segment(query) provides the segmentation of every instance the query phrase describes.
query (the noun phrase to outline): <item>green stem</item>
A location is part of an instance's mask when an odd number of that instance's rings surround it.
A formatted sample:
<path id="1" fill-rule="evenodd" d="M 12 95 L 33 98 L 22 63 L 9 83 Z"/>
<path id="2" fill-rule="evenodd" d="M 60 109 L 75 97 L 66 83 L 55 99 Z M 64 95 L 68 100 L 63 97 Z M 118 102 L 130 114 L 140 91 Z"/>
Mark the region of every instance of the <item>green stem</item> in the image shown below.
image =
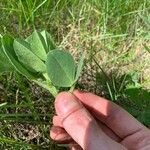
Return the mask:
<path id="1" fill-rule="evenodd" d="M 36 80 L 32 80 L 40 86 L 46 89 L 55 97 L 57 96 L 58 92 L 58 90 L 52 85 L 47 85 L 43 83 Z"/>
<path id="2" fill-rule="evenodd" d="M 76 83 L 72 85 L 69 91 L 70 92 L 72 93 L 74 91 Z"/>

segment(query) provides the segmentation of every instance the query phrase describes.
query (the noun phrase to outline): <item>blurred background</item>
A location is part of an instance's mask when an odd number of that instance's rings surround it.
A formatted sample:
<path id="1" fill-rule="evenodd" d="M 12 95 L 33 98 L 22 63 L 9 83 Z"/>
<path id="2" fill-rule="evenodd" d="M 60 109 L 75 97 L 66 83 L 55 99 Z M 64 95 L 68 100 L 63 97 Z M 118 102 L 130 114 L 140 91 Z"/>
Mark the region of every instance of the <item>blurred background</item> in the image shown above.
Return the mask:
<path id="1" fill-rule="evenodd" d="M 76 88 L 92 92 L 109 99 L 122 106 L 146 126 L 150 128 L 150 40 L 150 0 L 144 0 L 78 0 L 0 0 L 0 35 L 9 34 L 16 38 L 19 37 L 25 38 L 32 33 L 34 29 L 41 30 L 46 30 L 50 33 L 58 47 L 62 47 L 70 52 L 77 61 L 79 58 L 78 51 L 82 49 L 88 52 L 84 69 Z M 7 73 L 0 74 L 0 149 L 11 150 L 25 150 L 36 149 L 53 150 L 64 149 L 49 139 L 49 129 L 54 111 L 53 105 L 54 99 L 47 91 L 41 88 L 15 72 Z"/>

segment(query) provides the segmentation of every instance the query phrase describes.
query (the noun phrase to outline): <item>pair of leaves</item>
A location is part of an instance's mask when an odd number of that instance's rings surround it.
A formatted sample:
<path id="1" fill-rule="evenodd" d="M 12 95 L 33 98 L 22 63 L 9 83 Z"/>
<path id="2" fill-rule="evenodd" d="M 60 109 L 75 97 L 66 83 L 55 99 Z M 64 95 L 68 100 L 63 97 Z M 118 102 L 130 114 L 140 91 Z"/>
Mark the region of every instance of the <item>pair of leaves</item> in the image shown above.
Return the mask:
<path id="1" fill-rule="evenodd" d="M 42 31 L 41 33 L 36 31 L 34 31 L 26 40 L 20 39 L 15 39 L 15 40 L 10 36 L 6 35 L 2 37 L 1 42 L 2 42 L 0 46 L 0 71 L 2 72 L 7 71 L 11 71 L 16 70 L 20 73 L 27 77 L 29 79 L 34 79 L 39 75 L 36 73 L 42 73 L 46 72 L 46 69 L 45 62 L 44 62 L 46 59 L 48 51 L 54 48 L 55 46 L 50 35 L 47 31 Z"/>
<path id="2" fill-rule="evenodd" d="M 46 31 L 45 30 L 41 32 L 34 31 L 26 40 L 29 44 L 30 42 L 31 50 L 32 52 L 42 60 L 45 61 L 47 57 L 47 53 L 51 50 L 55 49 L 56 47 L 52 39 L 50 34 Z"/>
<path id="3" fill-rule="evenodd" d="M 35 31 L 25 40 L 27 41 L 19 39 L 14 41 L 14 49 L 18 57 L 19 61 L 25 65 L 31 72 L 38 72 L 45 73 L 46 71 L 45 61 L 46 61 L 48 51 L 54 48 L 55 47 L 52 41 L 51 37 L 49 33 L 45 31 L 39 32 Z"/>
<path id="4" fill-rule="evenodd" d="M 28 44 L 25 40 L 19 39 L 15 39 L 17 40 L 14 40 L 13 46 L 16 54 L 20 62 L 25 66 L 26 66 L 26 68 L 32 72 L 45 72 L 46 70 L 46 68 L 44 62 L 33 53 L 31 49 L 29 42 Z"/>
<path id="5" fill-rule="evenodd" d="M 59 87 L 71 87 L 75 84 L 79 77 L 81 73 L 84 60 L 84 54 L 83 54 L 77 67 L 73 58 L 70 54 L 62 50 L 56 49 L 56 48 L 49 33 L 45 31 L 40 32 L 34 31 L 26 40 L 20 39 L 14 39 L 11 37 L 6 35 L 2 37 L 2 46 L 3 44 L 2 52 L 0 57 L 4 57 L 5 62 L 8 62 L 10 68 L 6 68 L 11 71 L 11 68 L 18 71 L 20 73 L 25 76 L 30 80 L 38 81 L 39 75 L 43 74 L 44 77 L 48 75 L 50 79 L 46 78 L 48 81 Z"/>
<path id="6" fill-rule="evenodd" d="M 42 60 L 45 61 L 47 56 L 47 54 L 46 54 L 48 50 L 48 46 L 47 48 L 46 43 L 43 37 L 40 32 L 35 31 L 25 40 L 29 43 L 30 43 L 31 48 L 30 48 L 33 54 L 34 54 Z"/>
<path id="7" fill-rule="evenodd" d="M 36 75 L 30 72 L 20 63 L 16 54 L 13 48 L 14 39 L 11 37 L 6 35 L 4 36 L 3 36 L 1 40 L 2 42 L 3 50 L 2 48 L 4 55 L 5 53 L 5 58 L 6 60 L 4 61 L 10 62 L 15 69 L 16 70 L 20 73 L 27 77 L 27 78 L 31 80 L 36 78 Z"/>
<path id="8" fill-rule="evenodd" d="M 45 31 L 45 30 L 41 32 L 35 31 L 25 40 L 27 41 L 19 39 L 14 41 L 14 49 L 18 57 L 19 61 L 23 63 L 31 72 L 39 72 L 43 73 L 46 72 L 45 62 L 46 60 L 48 51 L 53 49 L 55 48 L 55 44 L 54 46 L 52 39 L 50 35 L 47 31 Z"/>
<path id="9" fill-rule="evenodd" d="M 47 68 L 47 72 L 50 79 L 55 86 L 64 87 L 69 87 L 73 86 L 78 79 L 81 73 L 83 65 L 84 59 L 84 53 L 82 56 L 78 65 L 77 70 L 76 67 L 75 62 L 73 58 L 69 53 L 62 50 L 56 49 L 57 50 L 50 51 L 47 56 L 46 66 Z"/>
<path id="10" fill-rule="evenodd" d="M 43 30 L 41 33 L 41 35 L 42 35 L 44 39 L 48 50 L 47 53 L 51 50 L 52 50 L 56 49 L 56 45 L 55 45 L 53 40 L 51 36 L 47 31 Z"/>

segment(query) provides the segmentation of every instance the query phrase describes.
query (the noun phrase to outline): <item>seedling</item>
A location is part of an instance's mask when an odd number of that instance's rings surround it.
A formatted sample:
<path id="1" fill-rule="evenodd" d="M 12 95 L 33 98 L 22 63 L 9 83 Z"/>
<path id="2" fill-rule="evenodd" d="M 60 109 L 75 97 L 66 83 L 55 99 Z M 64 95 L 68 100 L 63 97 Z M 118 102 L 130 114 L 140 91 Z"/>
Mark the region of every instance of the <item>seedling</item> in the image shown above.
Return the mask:
<path id="1" fill-rule="evenodd" d="M 84 52 L 78 64 L 77 66 L 73 58 L 70 53 L 66 52 L 66 51 L 56 47 L 50 35 L 47 31 L 46 32 L 45 30 L 41 32 L 35 31 L 26 39 L 15 39 L 9 35 L 5 35 L 1 37 L 0 48 L 0 72 L 5 72 L 16 71 L 24 76 L 29 80 L 34 82 L 46 89 L 55 97 L 58 93 L 60 87 L 69 87 L 71 92 L 73 90 L 78 79 L 81 73 L 84 62 Z"/>

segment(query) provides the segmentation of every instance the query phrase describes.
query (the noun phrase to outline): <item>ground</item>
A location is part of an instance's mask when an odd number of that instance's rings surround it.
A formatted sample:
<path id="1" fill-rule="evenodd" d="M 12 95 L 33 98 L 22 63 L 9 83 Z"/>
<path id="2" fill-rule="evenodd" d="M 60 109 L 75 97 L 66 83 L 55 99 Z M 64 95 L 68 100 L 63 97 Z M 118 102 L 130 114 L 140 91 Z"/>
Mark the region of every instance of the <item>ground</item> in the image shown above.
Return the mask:
<path id="1" fill-rule="evenodd" d="M 150 37 L 150 4 L 149 0 L 126 0 L 128 1 L 120 0 L 82 0 L 84 1 L 76 0 L 58 0 L 54 1 L 50 0 L 24 0 L 0 0 L 0 9 L 1 13 L 0 18 L 0 35 L 9 34 L 15 37 L 26 37 L 31 34 L 34 29 L 41 30 L 45 29 L 50 32 L 58 48 L 59 46 L 70 52 L 74 57 L 76 61 L 80 58 L 79 51 L 82 50 L 86 51 L 86 63 L 82 74 L 76 87 L 87 91 L 91 91 L 99 95 L 107 98 L 122 106 L 126 109 L 139 120 L 147 126 L 150 127 L 150 121 L 149 117 L 150 113 L 150 60 L 149 62 L 150 55 L 149 50 L 145 48 L 145 46 L 150 47 L 149 41 Z M 49 129 L 54 111 L 53 105 L 54 99 L 46 90 L 41 88 L 20 75 L 15 73 L 4 73 L 0 75 L 0 149 L 53 149 L 51 150 L 63 149 L 49 139 Z"/>

